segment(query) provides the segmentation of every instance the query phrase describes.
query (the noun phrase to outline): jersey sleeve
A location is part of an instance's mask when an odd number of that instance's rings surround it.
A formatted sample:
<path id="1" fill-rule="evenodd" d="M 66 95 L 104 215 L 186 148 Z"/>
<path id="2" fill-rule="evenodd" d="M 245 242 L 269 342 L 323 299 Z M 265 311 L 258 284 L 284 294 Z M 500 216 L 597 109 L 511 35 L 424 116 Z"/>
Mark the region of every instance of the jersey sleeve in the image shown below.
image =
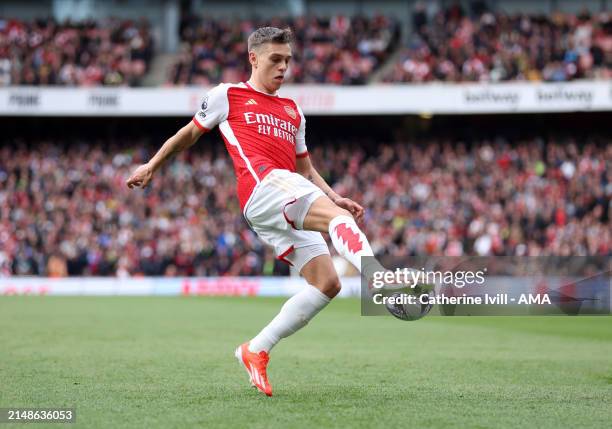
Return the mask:
<path id="1" fill-rule="evenodd" d="M 223 84 L 220 84 L 209 91 L 203 100 L 200 108 L 194 116 L 193 121 L 202 131 L 207 132 L 219 124 L 227 119 L 229 108 L 229 104 L 227 94 L 227 86 Z"/>
<path id="2" fill-rule="evenodd" d="M 300 124 L 296 137 L 296 143 L 295 147 L 296 151 L 296 157 L 300 158 L 308 156 L 308 152 L 305 139 L 305 135 L 306 121 L 305 117 L 300 107 L 296 105 L 298 111 L 301 119 Z"/>

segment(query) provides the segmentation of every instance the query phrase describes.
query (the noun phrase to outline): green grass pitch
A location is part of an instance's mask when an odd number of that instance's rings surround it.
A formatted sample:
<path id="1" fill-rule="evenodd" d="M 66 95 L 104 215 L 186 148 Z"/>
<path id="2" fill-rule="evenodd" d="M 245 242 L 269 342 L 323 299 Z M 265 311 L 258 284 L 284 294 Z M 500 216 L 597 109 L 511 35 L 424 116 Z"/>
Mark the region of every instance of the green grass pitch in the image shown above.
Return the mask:
<path id="1" fill-rule="evenodd" d="M 269 374 L 275 397 L 267 398 L 248 386 L 247 375 L 232 356 L 236 345 L 254 335 L 280 308 L 281 298 L 88 297 L 1 297 L 0 302 L 0 407 L 77 407 L 77 425 L 60 425 L 56 427 L 145 428 L 235 427 L 288 428 L 338 427 L 483 428 L 512 427 L 610 427 L 612 420 L 612 317 L 472 317 L 430 317 L 417 322 L 402 322 L 389 317 L 360 317 L 357 299 L 336 300 L 299 333 L 281 342 L 272 353 Z"/>

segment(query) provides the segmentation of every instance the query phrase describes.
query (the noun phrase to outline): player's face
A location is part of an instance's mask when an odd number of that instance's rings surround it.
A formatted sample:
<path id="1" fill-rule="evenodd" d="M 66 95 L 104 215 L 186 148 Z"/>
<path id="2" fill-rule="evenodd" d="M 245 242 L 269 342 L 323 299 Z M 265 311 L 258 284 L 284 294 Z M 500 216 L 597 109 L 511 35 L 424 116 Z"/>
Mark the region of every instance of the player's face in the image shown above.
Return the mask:
<path id="1" fill-rule="evenodd" d="M 253 67 L 253 73 L 259 83 L 272 93 L 277 91 L 283 83 L 288 68 L 289 62 L 292 56 L 291 48 L 289 44 L 267 43 L 260 48 L 257 52 L 252 52 L 250 56 L 251 63 Z"/>

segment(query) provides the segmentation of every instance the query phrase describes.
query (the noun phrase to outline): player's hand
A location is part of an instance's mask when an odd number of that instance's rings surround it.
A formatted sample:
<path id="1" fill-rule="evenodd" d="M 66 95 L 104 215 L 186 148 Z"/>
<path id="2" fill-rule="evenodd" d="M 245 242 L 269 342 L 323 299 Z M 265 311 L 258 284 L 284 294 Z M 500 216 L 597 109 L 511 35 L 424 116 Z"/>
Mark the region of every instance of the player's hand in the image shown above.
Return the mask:
<path id="1" fill-rule="evenodd" d="M 152 180 L 153 170 L 148 163 L 139 166 L 127 180 L 126 184 L 131 190 L 135 187 L 146 187 L 151 180 Z"/>
<path id="2" fill-rule="evenodd" d="M 341 197 L 335 200 L 334 203 L 338 206 L 347 210 L 351 213 L 357 222 L 360 222 L 363 218 L 364 213 L 364 209 L 362 206 L 350 199 Z"/>

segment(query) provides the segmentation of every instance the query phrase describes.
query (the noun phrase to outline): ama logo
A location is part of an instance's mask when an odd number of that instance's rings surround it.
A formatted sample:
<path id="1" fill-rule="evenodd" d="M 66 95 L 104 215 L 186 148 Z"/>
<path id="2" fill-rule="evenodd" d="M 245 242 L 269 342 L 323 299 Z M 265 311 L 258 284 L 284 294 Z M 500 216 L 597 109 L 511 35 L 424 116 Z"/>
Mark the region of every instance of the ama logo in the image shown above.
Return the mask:
<path id="1" fill-rule="evenodd" d="M 362 250 L 363 246 L 358 234 L 355 232 L 345 224 L 340 224 L 335 227 L 334 231 L 338 238 L 346 245 L 350 252 L 354 254 L 361 250 Z"/>

